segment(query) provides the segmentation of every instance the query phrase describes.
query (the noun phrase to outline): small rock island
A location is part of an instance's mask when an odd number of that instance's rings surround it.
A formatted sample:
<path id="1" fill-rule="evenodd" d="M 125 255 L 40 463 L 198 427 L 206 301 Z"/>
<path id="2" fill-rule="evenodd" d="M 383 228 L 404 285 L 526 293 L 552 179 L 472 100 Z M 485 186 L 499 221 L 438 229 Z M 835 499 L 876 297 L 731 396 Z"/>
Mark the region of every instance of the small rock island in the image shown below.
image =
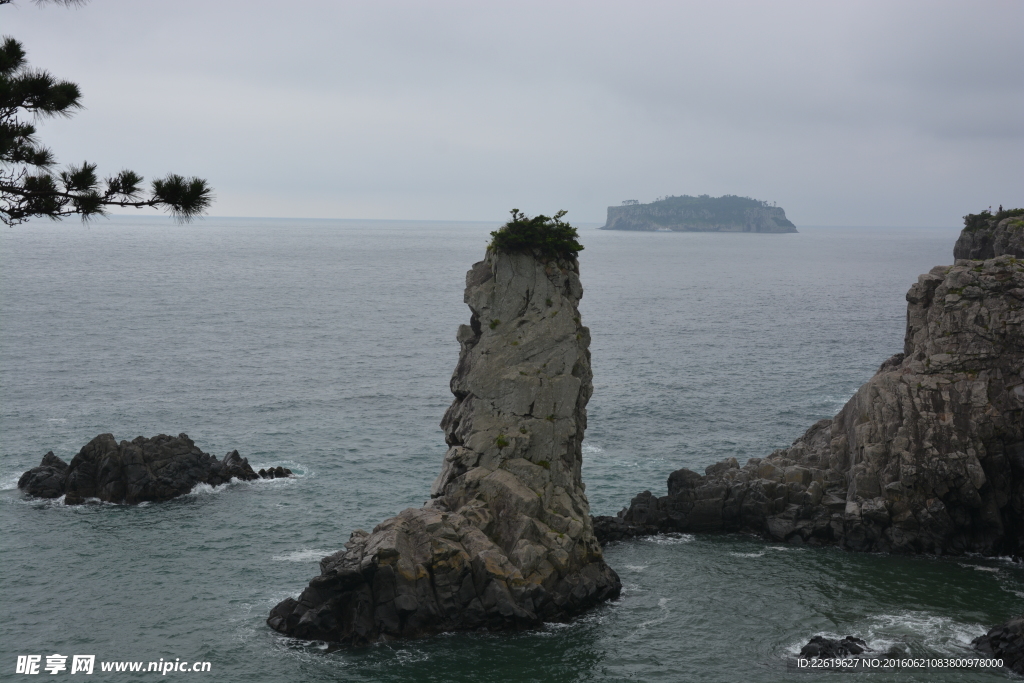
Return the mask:
<path id="1" fill-rule="evenodd" d="M 93 438 L 68 464 L 51 452 L 44 456 L 40 465 L 24 473 L 17 486 L 31 496 L 42 498 L 58 498 L 63 495 L 65 505 L 81 504 L 91 500 L 121 504 L 164 501 L 189 493 L 197 484 L 220 485 L 235 479 L 245 481 L 293 476 L 290 470 L 280 467 L 255 472 L 236 449 L 228 453 L 220 460 L 200 450 L 186 434 L 182 433 L 175 437 L 163 434 L 148 438 L 140 436 L 130 442 L 122 440 L 119 444 L 112 434 L 106 433 Z"/>
<path id="2" fill-rule="evenodd" d="M 560 221 L 563 214 L 528 218 L 515 210 L 511 221 L 496 233 L 483 261 L 476 263 L 466 275 L 465 301 L 473 312 L 468 325 L 461 325 L 456 336 L 462 350 L 449 386 L 455 397 L 440 423 L 449 447 L 431 491 L 432 499 L 419 509 L 410 508 L 366 531 L 355 530 L 344 548 L 320 561 L 320 571 L 297 599 L 288 598 L 273 608 L 266 623 L 284 635 L 356 645 L 458 630 L 514 630 L 567 619 L 621 593 L 620 579 L 604 560 L 601 546 L 595 537 L 581 473 L 586 406 L 593 392 L 589 329 L 582 325 L 578 306 L 581 296 L 576 229 Z"/>
<path id="3" fill-rule="evenodd" d="M 610 230 L 704 232 L 732 232 L 793 233 L 797 232 L 795 225 L 786 218 L 784 210 L 765 201 L 731 195 L 719 197 L 682 195 L 665 197 L 644 205 L 636 200 L 625 200 L 621 206 L 608 207 L 607 222 L 601 229 Z"/>

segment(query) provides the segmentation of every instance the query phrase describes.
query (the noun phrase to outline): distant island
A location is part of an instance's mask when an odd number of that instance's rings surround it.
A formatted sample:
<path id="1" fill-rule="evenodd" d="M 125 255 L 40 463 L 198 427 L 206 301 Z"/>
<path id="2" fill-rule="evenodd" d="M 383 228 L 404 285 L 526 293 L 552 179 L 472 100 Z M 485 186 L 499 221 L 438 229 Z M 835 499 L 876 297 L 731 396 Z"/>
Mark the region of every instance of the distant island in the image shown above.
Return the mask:
<path id="1" fill-rule="evenodd" d="M 626 200 L 619 206 L 608 207 L 607 222 L 601 229 L 611 230 L 662 231 L 708 231 L 731 232 L 788 233 L 797 232 L 795 225 L 786 218 L 784 210 L 765 201 L 731 195 L 714 198 L 708 195 L 692 196 L 684 195 L 664 197 L 647 204 L 642 204 L 636 200 Z"/>

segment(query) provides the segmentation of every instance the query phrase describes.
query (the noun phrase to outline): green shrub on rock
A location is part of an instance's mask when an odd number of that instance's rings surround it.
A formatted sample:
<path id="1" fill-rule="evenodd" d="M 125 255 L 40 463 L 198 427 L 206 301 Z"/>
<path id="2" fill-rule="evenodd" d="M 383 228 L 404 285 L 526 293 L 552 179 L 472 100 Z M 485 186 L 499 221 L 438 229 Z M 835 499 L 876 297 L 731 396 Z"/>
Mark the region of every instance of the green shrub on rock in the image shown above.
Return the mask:
<path id="1" fill-rule="evenodd" d="M 1005 218 L 1024 215 L 1024 208 L 1006 209 L 1005 211 L 1000 205 L 998 213 L 994 214 L 989 210 L 984 210 L 977 214 L 969 214 L 963 217 L 964 219 L 965 230 L 969 232 L 974 232 L 982 228 L 997 224 Z"/>
<path id="2" fill-rule="evenodd" d="M 541 215 L 530 218 L 517 209 L 513 209 L 511 220 L 498 230 L 491 233 L 492 239 L 489 248 L 497 252 L 512 253 L 532 253 L 539 257 L 575 259 L 577 255 L 584 247 L 579 243 L 577 229 L 560 219 L 568 212 L 561 210 L 552 217 Z"/>

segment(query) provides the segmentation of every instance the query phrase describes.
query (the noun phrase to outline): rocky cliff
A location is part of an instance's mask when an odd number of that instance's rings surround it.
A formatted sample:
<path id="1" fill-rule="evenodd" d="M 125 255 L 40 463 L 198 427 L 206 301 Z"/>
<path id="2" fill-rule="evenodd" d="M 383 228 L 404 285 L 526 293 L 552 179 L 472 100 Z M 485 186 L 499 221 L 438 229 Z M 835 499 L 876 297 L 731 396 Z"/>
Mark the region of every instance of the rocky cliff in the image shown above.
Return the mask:
<path id="1" fill-rule="evenodd" d="M 817 544 L 835 543 L 853 550 L 902 552 L 1024 554 L 1024 261 L 1006 255 L 986 260 L 958 260 L 954 266 L 941 266 L 920 277 L 907 294 L 908 308 L 904 350 L 883 363 L 834 418 L 818 422 L 789 447 L 741 465 L 733 458 L 708 467 L 703 475 L 684 469 L 670 474 L 667 497 L 644 492 L 616 517 L 596 518 L 598 537 L 608 540 L 661 531 L 753 531 L 781 541 Z"/>
<path id="2" fill-rule="evenodd" d="M 670 197 L 646 204 L 630 203 L 619 206 L 608 207 L 606 226 L 601 229 L 645 231 L 699 231 L 779 233 L 796 232 L 795 226 L 786 217 L 783 208 L 771 206 L 762 201 L 729 195 L 715 198 L 704 195 L 695 197 L 685 196 Z"/>
<path id="3" fill-rule="evenodd" d="M 1024 258 L 1024 209 L 1015 209 L 1004 211 L 1000 206 L 1000 211 L 994 215 L 987 211 L 965 216 L 965 226 L 954 248 L 954 257 L 958 259 L 987 259 L 1002 255 L 1009 255 L 1019 258 Z"/>
<path id="4" fill-rule="evenodd" d="M 586 406 L 592 392 L 588 329 L 581 324 L 578 306 L 582 291 L 575 258 L 539 258 L 529 253 L 500 253 L 490 250 L 467 274 L 465 300 L 472 312 L 470 324 L 459 327 L 460 356 L 450 384 L 455 398 L 441 422 L 449 447 L 427 504 L 418 509 L 408 509 L 374 527 L 373 532 L 354 531 L 344 549 L 320 561 L 321 572 L 296 599 L 286 599 L 273 609 L 267 623 L 278 632 L 297 637 L 357 644 L 454 630 L 523 628 L 566 619 L 620 593 L 619 577 L 607 566 L 594 533 L 581 475 L 581 446 L 586 424 Z"/>

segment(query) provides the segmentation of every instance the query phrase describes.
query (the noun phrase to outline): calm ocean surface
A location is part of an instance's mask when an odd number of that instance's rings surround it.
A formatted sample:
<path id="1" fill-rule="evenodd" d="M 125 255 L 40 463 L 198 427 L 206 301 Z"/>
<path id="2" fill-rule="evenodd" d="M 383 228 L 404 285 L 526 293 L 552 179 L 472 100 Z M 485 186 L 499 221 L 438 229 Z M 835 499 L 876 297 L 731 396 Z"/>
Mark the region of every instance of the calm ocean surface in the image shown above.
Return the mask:
<path id="1" fill-rule="evenodd" d="M 213 673 L 169 673 L 166 678 L 218 681 L 833 681 L 833 677 L 788 669 L 799 647 L 815 634 L 859 635 L 880 651 L 894 646 L 913 656 L 966 656 L 970 639 L 1024 608 L 1024 570 L 1002 559 L 879 556 L 776 545 L 743 535 L 662 537 L 608 546 L 607 559 L 623 578 L 623 597 L 574 623 L 521 634 L 460 634 L 352 651 L 285 639 L 263 625 L 271 606 L 304 588 L 322 556 L 339 548 L 351 533 L 426 500 L 446 447 L 438 423 L 451 398 L 447 385 L 457 358 L 456 328 L 470 317 L 462 299 L 465 271 L 483 255 L 491 224 L 209 218 L 189 227 L 158 219 L 119 218 L 94 225 L 38 223 L 0 231 L 0 577 L 2 596 L 0 680 L 13 680 L 17 654 L 95 654 L 98 661 L 210 660 Z M 790 443 L 817 419 L 831 417 L 888 356 L 902 350 L 907 288 L 934 265 L 950 264 L 958 229 L 810 228 L 788 235 L 605 232 L 582 227 L 583 322 L 591 327 L 595 389 L 584 450 L 584 478 L 594 514 L 613 514 L 644 488 L 663 495 L 668 473 L 682 466 L 698 469 L 730 455 L 744 461 Z M 287 465 L 296 479 L 237 483 L 160 504 L 68 506 L 23 498 L 15 481 L 49 449 L 68 461 L 89 439 L 106 431 L 120 439 L 184 432 L 217 458 L 235 447 L 255 466 Z M 872 681 L 1003 681 L 1005 672 L 906 671 L 867 674 Z M 100 673 L 87 680 L 152 680 L 158 674 Z"/>

